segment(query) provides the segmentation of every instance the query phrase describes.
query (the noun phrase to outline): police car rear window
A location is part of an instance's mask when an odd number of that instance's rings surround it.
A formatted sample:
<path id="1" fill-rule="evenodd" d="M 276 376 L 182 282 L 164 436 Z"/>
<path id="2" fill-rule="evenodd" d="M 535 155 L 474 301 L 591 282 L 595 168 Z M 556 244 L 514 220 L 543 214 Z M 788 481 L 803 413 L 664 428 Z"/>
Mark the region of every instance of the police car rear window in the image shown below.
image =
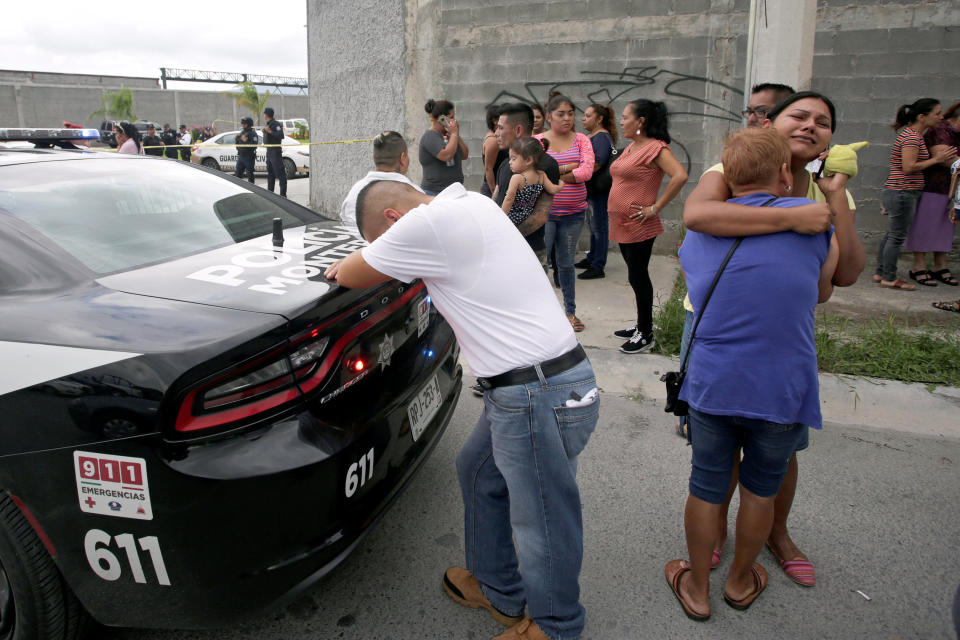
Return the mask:
<path id="1" fill-rule="evenodd" d="M 39 163 L 7 166 L 0 171 L 0 215 L 12 215 L 28 223 L 99 275 L 128 270 L 189 255 L 271 234 L 273 218 L 281 218 L 285 227 L 299 226 L 312 221 L 296 216 L 259 194 L 219 177 L 173 161 L 112 158 Z"/>

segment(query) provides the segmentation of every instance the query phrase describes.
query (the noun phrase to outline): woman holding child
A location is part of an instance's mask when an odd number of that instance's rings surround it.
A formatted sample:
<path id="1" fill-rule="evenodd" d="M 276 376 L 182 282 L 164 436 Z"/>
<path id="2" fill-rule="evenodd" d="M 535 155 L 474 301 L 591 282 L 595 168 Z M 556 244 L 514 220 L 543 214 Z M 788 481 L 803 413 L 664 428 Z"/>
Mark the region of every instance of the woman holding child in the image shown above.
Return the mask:
<path id="1" fill-rule="evenodd" d="M 693 450 L 685 524 L 690 561 L 672 560 L 665 568 L 666 578 L 688 617 L 701 621 L 710 617 L 709 578 L 718 522 L 730 486 L 738 447 L 744 451 L 739 469 L 740 507 L 737 523 L 735 556 L 723 591 L 723 600 L 734 609 L 747 609 L 767 585 L 767 572 L 755 561 L 773 528 L 774 502 L 792 456 L 805 439 L 807 427 L 821 428 L 813 318 L 816 305 L 830 297 L 839 249 L 832 231 L 806 235 L 790 231 L 746 237 L 737 248 L 733 237 L 717 237 L 689 229 L 680 253 L 691 299 L 700 319 L 691 347 L 687 375 L 679 396 L 690 405 L 690 438 Z M 768 128 L 740 130 L 729 139 L 722 158 L 724 176 L 733 197 L 729 202 L 742 207 L 780 209 L 814 203 L 810 199 L 788 197 L 795 192 L 791 142 L 779 132 Z M 799 145 L 818 140 L 807 132 Z M 729 254 L 729 262 L 717 278 L 718 267 Z M 810 127 L 818 127 L 816 116 L 810 116 Z"/>

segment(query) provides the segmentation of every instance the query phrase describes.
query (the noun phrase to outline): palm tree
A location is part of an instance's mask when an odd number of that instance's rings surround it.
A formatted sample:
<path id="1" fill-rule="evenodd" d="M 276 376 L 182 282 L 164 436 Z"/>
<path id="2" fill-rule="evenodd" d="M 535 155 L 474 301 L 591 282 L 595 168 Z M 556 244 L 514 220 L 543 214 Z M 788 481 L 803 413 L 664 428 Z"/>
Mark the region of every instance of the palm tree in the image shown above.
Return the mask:
<path id="1" fill-rule="evenodd" d="M 108 120 L 115 120 L 132 121 L 136 119 L 136 115 L 133 111 L 133 97 L 130 88 L 122 88 L 116 91 L 108 91 L 103 93 L 102 98 L 102 108 L 91 113 L 89 117 L 91 119 L 98 117 L 102 117 Z"/>
<path id="2" fill-rule="evenodd" d="M 257 118 L 257 126 L 260 126 L 260 117 L 271 94 L 270 91 L 266 91 L 262 94 L 258 93 L 256 86 L 253 82 L 245 81 L 238 84 L 239 92 L 226 92 L 224 94 L 234 98 L 238 106 L 249 109 Z"/>

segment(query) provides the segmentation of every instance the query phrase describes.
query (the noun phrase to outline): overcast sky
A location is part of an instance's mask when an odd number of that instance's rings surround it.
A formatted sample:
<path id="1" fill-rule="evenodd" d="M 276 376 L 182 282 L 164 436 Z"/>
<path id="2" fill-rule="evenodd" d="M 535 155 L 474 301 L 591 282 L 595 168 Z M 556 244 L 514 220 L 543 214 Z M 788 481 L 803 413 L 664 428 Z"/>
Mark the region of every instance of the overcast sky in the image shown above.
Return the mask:
<path id="1" fill-rule="evenodd" d="M 135 2 L 116 0 L 85 2 L 58 0 L 30 0 L 6 7 L 3 19 L 3 35 L 0 39 L 0 69 L 114 75 L 127 75 L 160 78 L 160 67 L 239 72 L 281 76 L 307 77 L 306 0 L 269 0 L 256 2 L 249 0 L 165 0 L 157 2 Z M 209 88 L 195 83 L 178 83 L 176 88 Z"/>

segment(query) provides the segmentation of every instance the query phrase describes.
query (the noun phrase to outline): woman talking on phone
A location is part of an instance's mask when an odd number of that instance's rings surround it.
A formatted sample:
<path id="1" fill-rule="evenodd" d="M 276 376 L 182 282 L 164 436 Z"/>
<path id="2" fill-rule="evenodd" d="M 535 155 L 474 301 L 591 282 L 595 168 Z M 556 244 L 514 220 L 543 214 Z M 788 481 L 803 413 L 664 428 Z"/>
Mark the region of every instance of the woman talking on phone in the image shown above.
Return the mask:
<path id="1" fill-rule="evenodd" d="M 460 136 L 459 125 L 455 117 L 454 105 L 446 100 L 436 101 L 431 99 L 426 102 L 424 108 L 430 120 L 431 127 L 421 137 L 419 148 L 419 158 L 423 171 L 421 186 L 426 194 L 435 195 L 455 182 L 463 183 L 462 161 L 468 158 L 469 149 Z"/>

